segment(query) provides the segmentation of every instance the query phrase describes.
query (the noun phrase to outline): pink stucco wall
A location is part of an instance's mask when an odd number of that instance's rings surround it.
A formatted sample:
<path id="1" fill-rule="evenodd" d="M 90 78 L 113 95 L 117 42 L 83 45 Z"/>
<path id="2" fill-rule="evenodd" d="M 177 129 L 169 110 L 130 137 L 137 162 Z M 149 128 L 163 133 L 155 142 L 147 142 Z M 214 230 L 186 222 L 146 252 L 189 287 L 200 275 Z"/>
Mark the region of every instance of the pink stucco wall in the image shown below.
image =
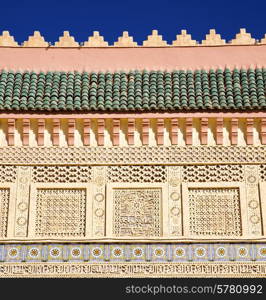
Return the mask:
<path id="1" fill-rule="evenodd" d="M 113 47 L 103 48 L 32 48 L 15 47 L 13 48 L 5 47 L 0 47 L 0 69 L 26 71 L 24 70 L 35 71 L 97 71 L 115 71 L 126 70 L 124 71 L 139 69 L 153 70 L 194 69 L 227 68 L 242 67 L 247 68 L 251 67 L 262 66 L 266 67 L 266 45 L 256 45 L 254 46 L 225 46 L 205 47 L 201 46 L 193 47 L 170 47 L 148 48 L 144 47 L 132 48 L 117 48 Z"/>
<path id="2" fill-rule="evenodd" d="M 98 112 L 76 113 L 64 113 L 60 112 L 48 113 L 38 112 L 40 113 L 30 112 L 24 113 L 18 112 L 8 112 L 0 113 L 0 119 L 17 119 L 21 118 L 28 119 L 51 119 L 56 117 L 58 119 L 98 119 L 129 119 L 131 118 L 136 119 L 140 118 L 144 119 L 173 118 L 257 118 L 266 119 L 266 111 L 254 111 L 250 112 L 242 111 L 230 112 L 224 111 L 220 112 L 214 111 L 192 111 L 187 112 L 181 111 L 179 112 L 134 112 L 128 113 L 122 112 L 112 113 Z"/>

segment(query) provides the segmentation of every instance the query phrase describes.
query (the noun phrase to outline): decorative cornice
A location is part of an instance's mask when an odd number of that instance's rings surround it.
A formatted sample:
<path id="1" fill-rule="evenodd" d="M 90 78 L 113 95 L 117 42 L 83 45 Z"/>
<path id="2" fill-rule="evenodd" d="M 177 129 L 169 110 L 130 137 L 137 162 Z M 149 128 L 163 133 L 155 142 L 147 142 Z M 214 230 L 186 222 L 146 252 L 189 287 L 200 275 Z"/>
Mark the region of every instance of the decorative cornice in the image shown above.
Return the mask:
<path id="1" fill-rule="evenodd" d="M 215 29 L 210 29 L 209 34 L 207 34 L 205 39 L 200 42 L 192 39 L 191 35 L 185 30 L 181 30 L 181 34 L 177 35 L 175 40 L 171 43 L 169 43 L 163 39 L 162 35 L 159 35 L 157 30 L 152 30 L 152 34 L 147 36 L 147 40 L 143 41 L 142 46 L 144 47 L 162 47 L 197 46 L 221 46 L 244 45 L 259 45 L 266 44 L 266 34 L 261 40 L 257 40 L 251 37 L 251 34 L 246 32 L 247 29 L 241 28 L 240 31 L 233 40 L 227 42 L 221 38 L 221 35 L 216 33 Z M 29 39 L 20 45 L 23 47 L 47 47 L 51 46 L 60 48 L 85 47 L 134 47 L 141 46 L 137 44 L 132 36 L 129 36 L 127 31 L 124 31 L 122 35 L 113 45 L 109 45 L 108 42 L 104 41 L 104 37 L 100 35 L 98 31 L 93 31 L 93 35 L 89 37 L 87 41 L 79 43 L 75 41 L 74 37 L 69 35 L 69 31 L 64 31 L 63 34 L 54 45 L 45 41 L 45 40 L 41 35 L 39 31 L 34 31 L 34 34 L 28 38 Z M 3 31 L 0 37 L 0 47 L 17 47 L 19 45 L 9 33 L 9 31 Z"/>
<path id="2" fill-rule="evenodd" d="M 118 146 L 122 147 L 130 145 L 153 145 L 155 142 L 158 146 L 163 145 L 177 145 L 182 146 L 184 141 L 186 145 L 214 145 L 210 135 L 214 134 L 217 145 L 236 145 L 240 146 L 251 145 L 265 145 L 265 118 L 253 118 L 251 113 L 247 118 L 222 118 L 224 117 L 210 118 L 205 115 L 196 118 L 189 114 L 184 118 L 179 118 L 175 115 L 171 118 L 164 118 L 164 115 L 157 115 L 157 117 L 141 117 L 141 115 L 136 118 L 132 116 L 126 119 L 114 114 L 113 118 L 101 116 L 97 118 L 90 118 L 85 115 L 77 118 L 73 115 L 65 116 L 65 118 L 59 118 L 55 115 L 48 120 L 42 117 L 35 120 L 26 115 L 19 118 L 10 118 L 1 120 L 1 128 L 5 135 L 5 139 L 2 139 L 0 146 L 19 146 L 21 142 L 25 146 L 35 146 L 34 142 L 41 146 L 50 146 L 49 141 L 55 146 L 64 146 L 64 140 L 70 146 L 86 146 L 91 145 L 90 140 L 90 134 L 95 137 L 98 146 L 110 146 L 109 141 L 114 146 Z M 46 140 L 47 144 L 44 143 L 44 136 L 45 132 L 50 132 L 51 136 L 51 140 Z M 15 128 L 20 128 L 22 123 L 22 131 L 16 133 L 16 140 L 15 137 Z M 134 144 L 135 133 L 139 136 L 139 140 Z M 153 128 L 154 136 L 150 134 L 150 128 Z M 178 142 L 178 132 L 182 135 Z M 165 133 L 169 131 L 167 135 L 170 140 L 167 140 Z M 224 129 L 228 135 L 223 136 Z M 121 130 L 121 123 L 125 131 Z M 68 128 L 60 132 L 60 129 Z M 81 137 L 78 143 L 77 137 Z M 142 126 L 135 126 L 139 124 Z M 90 131 L 93 126 L 92 132 Z"/>

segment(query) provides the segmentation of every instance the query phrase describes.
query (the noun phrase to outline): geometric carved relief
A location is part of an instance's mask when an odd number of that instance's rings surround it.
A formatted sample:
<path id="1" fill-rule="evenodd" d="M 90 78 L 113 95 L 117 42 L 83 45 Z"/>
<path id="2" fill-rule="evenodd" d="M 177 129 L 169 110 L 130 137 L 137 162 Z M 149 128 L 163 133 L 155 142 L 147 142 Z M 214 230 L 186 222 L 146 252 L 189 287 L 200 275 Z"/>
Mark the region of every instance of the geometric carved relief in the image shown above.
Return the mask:
<path id="1" fill-rule="evenodd" d="M 16 181 L 17 171 L 17 166 L 7 165 L 1 165 L 0 168 L 0 182 L 3 183 L 9 183 L 7 182 L 14 183 Z"/>
<path id="2" fill-rule="evenodd" d="M 31 176 L 31 167 L 27 166 L 18 166 L 17 179 L 16 202 L 16 207 L 15 209 L 16 213 L 14 223 L 15 221 L 14 235 L 16 236 L 23 237 L 27 236 L 28 224 L 29 201 L 30 186 Z"/>
<path id="3" fill-rule="evenodd" d="M 145 146 L 141 147 L 125 147 L 121 148 L 117 147 L 29 147 L 0 147 L 0 165 L 19 164 L 28 165 L 90 165 L 137 164 L 135 163 L 148 165 L 157 164 L 161 165 L 166 164 L 183 165 L 187 164 L 191 165 L 194 164 L 239 164 L 256 163 L 261 164 L 266 163 L 266 146 L 204 146 L 163 146 L 157 147 L 153 146 L 149 147 Z"/>
<path id="4" fill-rule="evenodd" d="M 169 166 L 168 169 L 168 199 L 165 201 L 169 200 L 169 234 L 172 236 L 181 236 L 182 234 L 182 212 L 181 189 L 181 166 Z"/>
<path id="5" fill-rule="evenodd" d="M 151 166 L 147 165 L 148 166 L 142 165 L 139 166 L 135 165 L 132 165 L 128 166 L 110 166 L 108 167 L 107 178 L 108 182 L 137 182 L 142 183 L 149 182 L 153 183 L 154 182 L 166 182 L 167 178 L 167 171 L 166 166 L 162 166 L 154 165 Z"/>
<path id="6" fill-rule="evenodd" d="M 182 171 L 182 181 L 187 182 L 240 182 L 244 181 L 244 166 L 242 165 L 186 165 L 188 166 L 183 166 Z"/>
<path id="7" fill-rule="evenodd" d="M 32 172 L 32 182 L 66 182 L 64 183 L 71 182 L 81 182 L 83 183 L 91 181 L 92 176 L 91 171 L 91 167 L 89 166 L 34 166 Z"/>
<path id="8" fill-rule="evenodd" d="M 260 236 L 262 232 L 261 213 L 260 203 L 259 198 L 259 192 L 258 188 L 259 176 L 259 166 L 255 165 L 246 165 L 244 166 L 245 170 L 245 177 L 246 185 L 245 183 L 246 191 L 246 202 L 247 212 L 248 228 L 249 234 L 253 235 L 254 236 Z"/>
<path id="9" fill-rule="evenodd" d="M 240 200 L 239 188 L 231 188 L 227 189 L 221 188 L 188 188 L 189 204 L 189 231 L 190 235 L 201 236 L 241 236 Z"/>
<path id="10" fill-rule="evenodd" d="M 266 234 L 266 183 L 264 182 L 260 182 L 259 185 L 259 194 L 260 198 L 258 202 L 260 205 L 261 211 L 260 209 L 261 215 L 261 220 L 262 218 L 261 224 L 262 230 L 262 234 L 265 238 Z M 252 208 L 256 206 L 257 203 L 252 202 L 252 203 L 248 204 L 253 207 Z"/>
<path id="11" fill-rule="evenodd" d="M 93 236 L 98 237 L 103 237 L 105 234 L 105 214 L 106 216 L 105 207 L 105 197 L 106 175 L 106 171 L 107 167 L 103 166 L 93 166 L 92 169 L 92 175 L 93 189 L 92 187 L 93 195 L 93 200 L 92 204 L 93 208 L 92 221 L 92 232 Z"/>
<path id="12" fill-rule="evenodd" d="M 8 188 L 0 188 L 0 237 L 6 237 L 7 235 L 8 213 L 9 204 L 10 198 L 10 189 Z"/>
<path id="13" fill-rule="evenodd" d="M 134 188 L 130 189 L 114 189 L 113 196 L 113 232 L 114 236 L 151 237 L 161 236 L 161 206 L 162 196 L 161 189 L 157 188 L 145 189 Z"/>
<path id="14" fill-rule="evenodd" d="M 39 276 L 43 275 L 70 276 L 75 272 L 79 276 L 91 274 L 91 276 L 113 276 L 117 271 L 118 276 L 138 276 L 145 271 L 148 276 L 169 276 L 173 270 L 182 276 L 186 276 L 189 269 L 194 276 L 199 270 L 203 276 L 226 274 L 230 271 L 238 276 L 248 276 L 265 273 L 266 248 L 265 244 L 266 202 L 266 165 L 253 164 L 232 164 L 231 148 L 206 148 L 205 154 L 210 161 L 210 165 L 202 164 L 204 148 L 190 147 L 170 148 L 163 154 L 165 148 L 152 148 L 114 151 L 115 147 L 99 152 L 97 148 L 89 151 L 82 149 L 74 155 L 70 147 L 67 152 L 46 153 L 54 165 L 19 166 L 9 165 L 0 166 L 0 219 L 0 258 L 1 262 L 0 277 L 10 273 L 14 276 Z M 235 160 L 248 159 L 252 161 L 252 148 L 263 161 L 264 149 L 247 147 L 235 150 Z M 66 159 L 66 165 L 56 165 L 54 161 Z M 220 165 L 216 158 L 222 157 L 227 164 Z M 174 164 L 160 163 L 159 159 L 174 162 Z M 88 156 L 95 159 L 92 166 L 90 161 L 85 160 Z M 31 161 L 30 153 L 26 151 L 26 160 Z M 111 155 L 109 166 L 104 163 Z M 187 164 L 177 161 L 181 157 Z M 82 161 L 83 167 L 77 164 Z M 37 159 L 38 150 L 34 154 Z M 146 159 L 148 163 L 141 164 Z"/>
<path id="15" fill-rule="evenodd" d="M 263 165 L 259 165 L 259 180 L 264 182 L 265 180 L 266 182 L 266 166 L 265 164 Z"/>
<path id="16" fill-rule="evenodd" d="M 0 172 L 3 171 L 1 189 L 10 189 L 8 202 L 9 210 L 7 218 L 8 225 L 6 230 L 7 238 L 12 239 L 20 238 L 33 239 L 49 236 L 53 239 L 70 239 L 80 238 L 84 239 L 119 238 L 139 239 L 146 236 L 156 239 L 167 238 L 173 240 L 194 238 L 198 239 L 213 238 L 236 238 L 245 239 L 266 238 L 265 232 L 266 209 L 264 209 L 266 201 L 264 189 L 259 190 L 259 186 L 263 187 L 266 176 L 266 165 L 230 164 L 192 164 L 183 165 L 178 163 L 174 165 L 158 164 L 155 160 L 143 165 L 138 161 L 135 154 L 134 164 L 122 165 L 117 164 L 109 165 L 90 165 L 90 161 L 83 165 L 46 165 L 26 166 L 4 165 L 0 166 Z M 239 197 L 240 227 L 234 231 L 226 229 L 237 217 L 235 207 L 230 205 L 230 191 L 239 190 Z M 82 231 L 73 232 L 71 228 L 62 231 L 60 228 L 67 228 L 67 224 L 62 221 L 64 214 L 75 224 L 72 218 L 82 219 Z M 85 201 L 85 208 L 77 208 L 78 203 L 73 200 L 67 201 L 73 196 L 79 198 L 80 191 L 90 202 Z M 155 233 L 155 223 L 149 220 L 149 213 L 154 219 L 157 213 L 161 216 L 158 220 L 159 231 Z M 48 210 L 51 216 L 46 216 L 47 229 L 38 223 Z M 196 210 L 193 216 L 198 217 L 193 230 L 190 228 L 192 209 Z M 131 206 L 133 202 L 135 206 L 143 205 L 145 211 L 139 210 L 133 211 Z M 155 190 L 160 194 L 160 202 L 155 196 L 151 200 L 150 193 Z M 215 154 L 226 156 L 225 148 L 215 148 L 219 151 Z M 191 207 L 191 197 L 198 200 L 199 206 Z M 229 214 L 220 210 L 227 208 L 230 212 L 232 219 L 226 219 Z M 176 150 L 170 154 L 170 159 L 181 153 Z M 191 147 L 188 155 L 195 155 L 196 148 Z M 116 148 L 114 147 L 105 152 L 107 156 Z M 200 222 L 204 222 L 209 225 L 201 228 Z M 47 209 L 42 209 L 41 203 L 45 203 Z M 161 146 L 157 153 L 161 154 Z M 180 146 L 180 152 L 185 150 Z M 40 197 L 46 198 L 40 202 Z M 146 204 L 145 198 L 150 199 Z M 128 199 L 135 199 L 132 203 Z M 218 221 L 224 225 L 219 226 Z M 225 226 L 223 231 L 220 226 Z M 49 197 L 54 200 L 48 201 Z"/>
<path id="17" fill-rule="evenodd" d="M 80 237 L 85 236 L 86 200 L 86 189 L 71 189 L 55 188 L 51 189 L 45 188 L 37 188 L 36 211 L 35 235 L 39 237 L 57 236 L 58 237 Z"/>

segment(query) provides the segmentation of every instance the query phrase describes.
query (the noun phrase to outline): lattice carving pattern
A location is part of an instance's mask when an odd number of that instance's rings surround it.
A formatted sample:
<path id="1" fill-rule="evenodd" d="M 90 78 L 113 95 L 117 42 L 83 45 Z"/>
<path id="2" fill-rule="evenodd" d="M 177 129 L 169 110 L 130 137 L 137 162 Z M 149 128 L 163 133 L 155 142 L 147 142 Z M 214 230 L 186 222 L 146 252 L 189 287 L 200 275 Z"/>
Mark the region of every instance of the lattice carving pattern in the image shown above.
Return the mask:
<path id="1" fill-rule="evenodd" d="M 32 177 L 32 181 L 35 182 L 41 183 L 42 182 L 51 182 L 55 183 L 58 182 L 67 183 L 76 182 L 85 183 L 91 181 L 92 175 L 91 166 L 34 166 L 33 168 Z"/>
<path id="2" fill-rule="evenodd" d="M 197 165 L 191 166 L 189 165 L 182 168 L 182 181 L 187 182 L 240 182 L 244 181 L 244 170 L 243 165 Z"/>
<path id="3" fill-rule="evenodd" d="M 37 206 L 35 230 L 36 236 L 57 236 L 61 237 L 68 236 L 80 237 L 85 235 L 85 220 L 86 198 L 86 191 L 83 189 L 56 189 L 37 189 Z"/>
<path id="4" fill-rule="evenodd" d="M 7 228 L 8 214 L 8 210 L 10 194 L 10 190 L 7 188 L 4 188 L 0 189 L 0 236 L 2 237 L 6 237 L 7 233 Z"/>
<path id="5" fill-rule="evenodd" d="M 135 189 L 114 189 L 114 214 L 113 216 L 114 220 L 113 231 L 114 235 L 119 236 L 135 236 L 153 237 L 161 235 L 161 230 L 160 217 L 161 212 L 160 208 L 161 202 L 161 189 Z"/>
<path id="6" fill-rule="evenodd" d="M 4 147 L 0 148 L 0 165 L 6 165 L 10 164 L 51 165 L 61 164 L 68 165 L 92 165 L 99 164 L 103 165 L 128 164 L 146 164 L 150 165 L 155 164 L 174 164 L 178 165 L 187 164 L 205 164 L 213 163 L 217 164 L 252 163 L 266 163 L 266 146 L 203 146 L 190 146 L 148 147 L 144 146 L 142 147 L 67 147 Z"/>
<path id="7" fill-rule="evenodd" d="M 8 165 L 1 165 L 0 168 L 0 183 L 14 183 L 16 180 L 17 172 L 17 168 L 16 166 Z"/>
<path id="8" fill-rule="evenodd" d="M 266 165 L 264 164 L 262 165 L 260 165 L 259 168 L 259 177 L 261 181 L 266 181 Z"/>
<path id="9" fill-rule="evenodd" d="M 159 182 L 166 182 L 167 180 L 167 170 L 165 166 L 156 166 L 158 165 L 150 166 L 146 165 L 140 166 L 135 166 L 109 166 L 108 169 L 108 181 L 111 182 L 137 182 L 142 183 L 149 182 L 154 183 Z"/>
<path id="10" fill-rule="evenodd" d="M 190 234 L 198 236 L 241 236 L 240 202 L 239 189 L 235 188 L 226 189 L 222 188 L 189 188 L 189 209 L 190 217 L 189 215 Z"/>

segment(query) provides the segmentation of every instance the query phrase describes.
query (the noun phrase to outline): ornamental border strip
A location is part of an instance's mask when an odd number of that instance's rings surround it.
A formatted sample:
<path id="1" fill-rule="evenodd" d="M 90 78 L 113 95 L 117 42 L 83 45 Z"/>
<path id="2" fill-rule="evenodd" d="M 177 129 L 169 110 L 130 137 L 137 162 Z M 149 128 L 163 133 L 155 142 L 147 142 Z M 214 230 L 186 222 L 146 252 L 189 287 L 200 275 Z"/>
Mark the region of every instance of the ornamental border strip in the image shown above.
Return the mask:
<path id="1" fill-rule="evenodd" d="M 219 277 L 246 278 L 266 278 L 266 262 L 259 263 L 247 262 L 223 262 L 217 263 L 209 262 L 193 263 L 187 262 L 183 263 L 177 262 L 179 263 L 107 263 L 103 264 L 95 263 L 92 264 L 88 263 L 9 263 L 0 264 L 0 277 L 10 278 L 33 277 L 62 277 L 60 278 L 88 277 L 95 278 L 100 277 L 109 278 L 113 277 L 120 278 L 130 278 L 135 277 L 139 278 L 144 277 L 158 277 L 156 278 L 171 277 L 183 278 L 192 277 Z"/>
<path id="2" fill-rule="evenodd" d="M 204 164 L 261 164 L 266 163 L 266 146 L 158 146 L 150 147 L 146 146 L 138 147 L 49 147 L 29 147 L 25 146 L 21 147 L 9 146 L 0 148 L 0 165 L 8 165 L 12 164 L 23 165 L 127 165 L 136 164 L 140 165 L 144 164 L 152 165 L 156 164 L 169 165 Z"/>
<path id="3" fill-rule="evenodd" d="M 58 262 L 63 262 L 67 263 L 76 262 L 103 263 L 149 262 L 159 262 L 163 263 L 178 262 L 242 262 L 266 262 L 266 243 L 217 243 L 213 244 L 203 243 L 196 243 L 186 244 L 182 243 L 168 244 L 160 244 L 156 243 L 150 244 L 131 243 L 133 244 L 119 243 L 108 244 L 100 243 L 95 244 L 89 243 L 78 244 L 50 243 L 47 245 L 37 243 L 33 244 L 27 244 L 23 245 L 10 243 L 5 245 L 0 245 L 0 262 L 3 263 Z"/>

